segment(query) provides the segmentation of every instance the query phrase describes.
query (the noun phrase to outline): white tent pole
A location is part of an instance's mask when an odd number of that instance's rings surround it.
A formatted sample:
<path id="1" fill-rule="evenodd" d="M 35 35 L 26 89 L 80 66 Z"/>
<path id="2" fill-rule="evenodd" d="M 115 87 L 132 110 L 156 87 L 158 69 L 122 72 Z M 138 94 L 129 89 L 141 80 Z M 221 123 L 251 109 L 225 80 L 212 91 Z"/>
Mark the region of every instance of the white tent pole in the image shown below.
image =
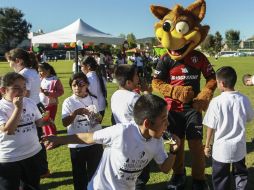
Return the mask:
<path id="1" fill-rule="evenodd" d="M 76 71 L 77 73 L 81 71 L 79 71 L 78 60 L 78 46 L 76 41 L 75 50 L 75 60 L 76 66 L 75 64 Z"/>

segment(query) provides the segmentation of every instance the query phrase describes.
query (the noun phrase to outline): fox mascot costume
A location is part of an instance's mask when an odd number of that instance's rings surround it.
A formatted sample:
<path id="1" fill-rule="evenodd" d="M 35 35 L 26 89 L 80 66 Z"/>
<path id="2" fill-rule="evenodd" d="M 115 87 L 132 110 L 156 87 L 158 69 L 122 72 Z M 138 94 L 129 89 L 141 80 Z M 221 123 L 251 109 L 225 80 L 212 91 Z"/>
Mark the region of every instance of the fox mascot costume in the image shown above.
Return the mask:
<path id="1" fill-rule="evenodd" d="M 181 140 L 181 145 L 176 155 L 176 160 L 173 169 L 173 174 L 169 182 L 168 189 L 183 189 L 186 182 L 186 176 L 184 160 L 184 142 L 186 137 L 192 159 L 192 189 L 209 189 L 205 176 L 205 159 L 202 141 L 202 111 L 206 110 L 215 90 L 217 86 L 216 82 L 214 69 L 206 57 L 201 52 L 194 50 L 206 37 L 209 30 L 209 26 L 200 24 L 205 15 L 206 9 L 206 4 L 204 0 L 197 0 L 186 8 L 176 4 L 172 10 L 161 6 L 151 5 L 150 9 L 154 16 L 160 20 L 155 25 L 155 35 L 163 47 L 167 49 L 167 53 L 162 56 L 155 70 L 152 85 L 153 89 L 161 93 L 167 102 L 169 113 L 169 131 L 174 134 L 178 135 Z M 205 86 L 200 91 L 200 82 L 201 72 L 206 81 Z"/>

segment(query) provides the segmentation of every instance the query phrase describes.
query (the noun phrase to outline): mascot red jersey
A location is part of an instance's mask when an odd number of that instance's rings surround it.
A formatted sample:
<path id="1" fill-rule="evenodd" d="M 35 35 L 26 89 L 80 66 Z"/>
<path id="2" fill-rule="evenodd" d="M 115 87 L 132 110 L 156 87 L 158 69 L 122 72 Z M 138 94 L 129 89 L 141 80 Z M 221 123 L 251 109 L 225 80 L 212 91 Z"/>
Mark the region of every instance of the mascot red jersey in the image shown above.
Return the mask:
<path id="1" fill-rule="evenodd" d="M 164 97 L 168 104 L 169 116 L 169 131 L 179 136 L 181 140 L 181 145 L 177 154 L 175 163 L 173 169 L 174 172 L 169 182 L 168 189 L 183 189 L 186 182 L 186 176 L 184 160 L 184 142 L 187 138 L 192 160 L 192 189 L 209 189 L 205 176 L 205 160 L 202 141 L 202 111 L 206 110 L 216 88 L 216 84 L 215 73 L 209 61 L 201 52 L 194 50 L 205 38 L 209 30 L 209 26 L 203 26 L 200 24 L 205 15 L 206 9 L 206 4 L 204 0 L 198 0 L 186 8 L 177 5 L 172 9 L 151 5 L 151 12 L 160 20 L 155 25 L 155 33 L 162 46 L 167 49 L 167 54 L 162 56 L 156 68 L 152 85 L 153 89 L 159 91 Z M 202 89 L 200 87 L 201 73 L 207 82 Z"/>

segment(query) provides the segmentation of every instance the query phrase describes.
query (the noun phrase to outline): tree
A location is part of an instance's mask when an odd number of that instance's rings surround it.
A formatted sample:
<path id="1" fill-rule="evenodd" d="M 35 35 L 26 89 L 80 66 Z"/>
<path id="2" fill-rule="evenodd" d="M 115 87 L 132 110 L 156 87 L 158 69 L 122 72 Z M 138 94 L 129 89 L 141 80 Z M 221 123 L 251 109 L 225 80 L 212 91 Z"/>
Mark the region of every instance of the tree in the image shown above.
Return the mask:
<path id="1" fill-rule="evenodd" d="M 229 30 L 225 32 L 225 35 L 226 43 L 229 48 L 229 49 L 234 50 L 238 49 L 240 41 L 240 31 L 230 30 Z"/>
<path id="2" fill-rule="evenodd" d="M 160 44 L 158 40 L 154 37 L 155 38 L 151 38 L 151 42 L 152 46 L 156 46 Z"/>
<path id="3" fill-rule="evenodd" d="M 121 38 L 126 39 L 126 35 L 122 33 L 118 36 Z"/>
<path id="4" fill-rule="evenodd" d="M 136 38 L 134 34 L 132 33 L 131 33 L 127 35 L 127 40 L 129 44 L 129 48 L 136 48 L 137 47 L 136 42 Z"/>
<path id="5" fill-rule="evenodd" d="M 223 39 L 221 34 L 217 31 L 215 34 L 214 39 L 214 50 L 216 54 L 220 52 L 222 48 L 222 39 Z"/>
<path id="6" fill-rule="evenodd" d="M 206 38 L 202 43 L 201 45 L 201 49 L 206 52 L 210 55 L 214 55 L 215 53 L 214 46 L 215 48 L 215 38 L 212 34 L 208 34 Z"/>
<path id="7" fill-rule="evenodd" d="M 0 8 L 0 44 L 2 44 L 2 50 L 7 51 L 15 47 L 24 40 L 27 39 L 27 36 L 32 26 L 30 23 L 29 23 L 24 19 L 23 18 L 24 14 L 19 10 L 14 8 Z"/>

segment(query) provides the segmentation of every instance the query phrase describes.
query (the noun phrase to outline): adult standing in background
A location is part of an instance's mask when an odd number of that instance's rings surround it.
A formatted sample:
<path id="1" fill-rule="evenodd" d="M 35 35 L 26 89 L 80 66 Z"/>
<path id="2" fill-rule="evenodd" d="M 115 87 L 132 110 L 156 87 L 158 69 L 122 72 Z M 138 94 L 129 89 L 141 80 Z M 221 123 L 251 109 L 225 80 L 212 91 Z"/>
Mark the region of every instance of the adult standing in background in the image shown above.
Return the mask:
<path id="1" fill-rule="evenodd" d="M 99 62 L 98 61 L 99 66 L 102 76 L 106 79 L 107 78 L 106 71 L 106 58 L 104 52 L 100 52 L 99 57 L 100 57 Z"/>
<path id="2" fill-rule="evenodd" d="M 41 63 L 46 62 L 47 62 L 47 57 L 45 53 L 45 51 L 43 51 L 40 57 L 40 62 L 43 62 Z"/>

